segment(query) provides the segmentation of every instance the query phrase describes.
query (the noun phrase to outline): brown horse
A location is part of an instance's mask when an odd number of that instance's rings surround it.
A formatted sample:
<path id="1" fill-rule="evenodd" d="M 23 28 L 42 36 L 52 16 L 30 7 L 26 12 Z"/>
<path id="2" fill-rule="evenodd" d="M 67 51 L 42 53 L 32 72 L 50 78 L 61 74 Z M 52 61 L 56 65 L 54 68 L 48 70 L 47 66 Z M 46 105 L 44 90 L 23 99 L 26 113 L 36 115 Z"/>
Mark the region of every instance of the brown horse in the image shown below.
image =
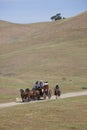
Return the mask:
<path id="1" fill-rule="evenodd" d="M 28 97 L 28 101 L 33 100 L 39 100 L 40 98 L 40 94 L 39 90 L 30 90 L 27 88 L 26 90 L 25 88 L 25 93 L 26 93 Z"/>
<path id="2" fill-rule="evenodd" d="M 28 102 L 29 100 L 30 102 L 33 97 L 33 92 L 32 94 L 29 88 L 26 88 L 25 91 L 25 95 L 27 95 Z"/>
<path id="3" fill-rule="evenodd" d="M 23 89 L 20 89 L 20 93 L 22 100 L 23 103 L 27 98 L 27 95 Z"/>
<path id="4" fill-rule="evenodd" d="M 45 83 L 43 87 L 43 95 L 44 99 L 46 99 L 46 95 L 50 100 L 52 92 L 50 88 L 49 87 L 48 83 Z"/>
<path id="5" fill-rule="evenodd" d="M 40 98 L 40 91 L 38 90 L 32 90 L 33 92 L 33 99 L 35 100 L 39 100 Z"/>

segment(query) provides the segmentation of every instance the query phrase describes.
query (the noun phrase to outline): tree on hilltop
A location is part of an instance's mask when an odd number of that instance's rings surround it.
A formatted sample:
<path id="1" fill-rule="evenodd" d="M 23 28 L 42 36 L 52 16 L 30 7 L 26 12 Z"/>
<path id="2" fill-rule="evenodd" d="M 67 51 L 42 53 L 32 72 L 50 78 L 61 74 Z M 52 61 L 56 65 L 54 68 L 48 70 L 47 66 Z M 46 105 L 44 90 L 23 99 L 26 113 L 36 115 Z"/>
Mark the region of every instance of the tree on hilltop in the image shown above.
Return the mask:
<path id="1" fill-rule="evenodd" d="M 66 19 L 60 15 L 62 14 L 60 13 L 59 13 L 55 15 L 50 18 L 50 19 L 54 21 L 62 19 Z"/>

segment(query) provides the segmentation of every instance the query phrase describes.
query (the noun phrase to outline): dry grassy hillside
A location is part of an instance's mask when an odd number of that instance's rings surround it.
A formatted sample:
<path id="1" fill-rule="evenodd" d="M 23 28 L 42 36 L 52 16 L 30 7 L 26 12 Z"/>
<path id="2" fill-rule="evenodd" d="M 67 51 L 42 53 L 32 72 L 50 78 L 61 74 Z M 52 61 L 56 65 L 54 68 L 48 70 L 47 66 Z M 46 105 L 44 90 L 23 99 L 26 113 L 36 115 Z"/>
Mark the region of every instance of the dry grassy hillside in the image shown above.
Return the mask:
<path id="1" fill-rule="evenodd" d="M 0 79 L 1 83 L 0 86 L 2 89 L 10 86 L 10 88 L 25 87 L 28 85 L 32 86 L 34 81 L 40 79 L 49 81 L 52 88 L 55 83 L 59 81 L 62 86 L 65 86 L 62 81 L 63 79 L 67 81 L 67 84 L 78 87 L 83 85 L 87 85 L 87 80 L 86 82 L 87 74 L 87 12 L 86 12 L 72 18 L 62 20 L 53 22 L 40 23 L 30 24 L 13 24 L 8 22 L 2 21 L 0 21 Z M 69 86 L 68 85 L 68 89 L 67 86 L 65 91 L 69 90 Z M 68 80 L 69 81 L 73 81 L 73 82 L 69 84 Z M 80 82 L 76 81 L 79 80 Z"/>

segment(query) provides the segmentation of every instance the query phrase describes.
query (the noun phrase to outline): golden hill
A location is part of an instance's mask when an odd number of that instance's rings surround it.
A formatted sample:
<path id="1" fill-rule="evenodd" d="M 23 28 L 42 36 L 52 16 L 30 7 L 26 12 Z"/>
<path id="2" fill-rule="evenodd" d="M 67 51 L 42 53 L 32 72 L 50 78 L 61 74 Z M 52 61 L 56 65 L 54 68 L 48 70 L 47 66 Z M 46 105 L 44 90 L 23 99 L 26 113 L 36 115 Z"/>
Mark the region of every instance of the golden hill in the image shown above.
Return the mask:
<path id="1" fill-rule="evenodd" d="M 29 24 L 15 24 L 3 21 L 0 21 L 0 77 L 3 78 L 1 77 L 9 78 L 9 80 L 12 76 L 13 78 L 17 79 L 14 83 L 14 85 L 16 81 L 16 84 L 20 82 L 18 79 L 20 79 L 22 83 L 23 82 L 29 82 L 28 79 L 31 82 L 39 79 L 48 80 L 55 82 L 61 78 L 61 79 L 65 77 L 87 77 L 87 12 L 86 12 L 71 18 L 58 21 L 41 23 Z M 5 85 L 4 86 L 7 84 L 4 81 Z"/>

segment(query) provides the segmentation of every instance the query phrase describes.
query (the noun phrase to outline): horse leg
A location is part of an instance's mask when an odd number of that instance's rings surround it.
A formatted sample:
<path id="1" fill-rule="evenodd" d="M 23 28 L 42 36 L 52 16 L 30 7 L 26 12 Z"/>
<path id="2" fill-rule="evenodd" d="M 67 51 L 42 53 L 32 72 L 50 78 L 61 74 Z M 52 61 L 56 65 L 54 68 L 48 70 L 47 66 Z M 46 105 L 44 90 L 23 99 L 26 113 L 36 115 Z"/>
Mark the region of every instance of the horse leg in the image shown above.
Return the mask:
<path id="1" fill-rule="evenodd" d="M 46 99 L 46 95 L 45 91 L 43 95 L 44 99 Z"/>
<path id="2" fill-rule="evenodd" d="M 26 101 L 24 99 L 24 95 L 21 94 L 21 95 L 22 102 Z"/>
<path id="3" fill-rule="evenodd" d="M 56 93 L 56 99 L 58 99 L 58 95 Z"/>
<path id="4" fill-rule="evenodd" d="M 52 92 L 50 88 L 48 91 L 48 97 L 50 100 Z"/>
<path id="5" fill-rule="evenodd" d="M 22 98 L 22 102 L 24 102 L 24 98 Z"/>

